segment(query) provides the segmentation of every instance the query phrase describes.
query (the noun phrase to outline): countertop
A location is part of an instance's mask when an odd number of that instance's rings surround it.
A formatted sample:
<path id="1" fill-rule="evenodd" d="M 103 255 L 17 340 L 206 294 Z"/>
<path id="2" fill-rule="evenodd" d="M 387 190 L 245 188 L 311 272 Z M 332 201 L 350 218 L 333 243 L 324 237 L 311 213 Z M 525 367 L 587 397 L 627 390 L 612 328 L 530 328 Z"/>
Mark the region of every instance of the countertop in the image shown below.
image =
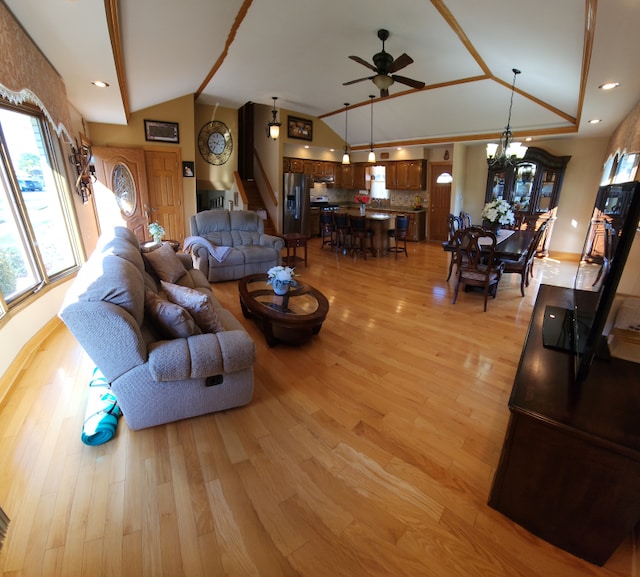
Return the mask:
<path id="1" fill-rule="evenodd" d="M 385 213 L 416 213 L 427 212 L 426 207 L 416 208 L 408 206 L 395 206 L 378 208 L 376 203 L 372 202 L 367 204 L 366 208 L 367 212 L 371 211 Z M 359 208 L 359 203 L 345 203 L 340 205 L 340 209 L 352 209 Z"/>

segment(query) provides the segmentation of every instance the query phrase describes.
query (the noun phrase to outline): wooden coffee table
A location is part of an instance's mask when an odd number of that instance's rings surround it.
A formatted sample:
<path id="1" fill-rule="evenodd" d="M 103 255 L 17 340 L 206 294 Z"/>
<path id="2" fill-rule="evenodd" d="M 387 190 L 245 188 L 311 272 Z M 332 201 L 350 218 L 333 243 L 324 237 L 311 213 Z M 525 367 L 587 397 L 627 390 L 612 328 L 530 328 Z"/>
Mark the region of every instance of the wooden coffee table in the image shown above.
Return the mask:
<path id="1" fill-rule="evenodd" d="M 239 290 L 240 302 L 245 318 L 254 319 L 261 329 L 269 346 L 273 346 L 279 342 L 286 342 L 294 344 L 300 344 L 307 341 L 320 331 L 329 309 L 329 302 L 322 293 L 310 285 L 297 281 L 297 288 L 291 288 L 288 294 L 284 296 L 275 295 L 272 286 L 267 284 L 267 274 L 254 274 L 242 278 L 239 282 Z"/>

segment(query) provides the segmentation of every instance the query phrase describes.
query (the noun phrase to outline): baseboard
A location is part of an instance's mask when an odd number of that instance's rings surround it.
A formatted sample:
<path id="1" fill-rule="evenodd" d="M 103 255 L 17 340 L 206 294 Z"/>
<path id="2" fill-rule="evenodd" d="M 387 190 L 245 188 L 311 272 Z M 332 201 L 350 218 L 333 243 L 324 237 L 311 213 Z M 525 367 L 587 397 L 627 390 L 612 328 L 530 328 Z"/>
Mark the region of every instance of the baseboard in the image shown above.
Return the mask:
<path id="1" fill-rule="evenodd" d="M 577 253 L 561 252 L 554 252 L 549 253 L 548 259 L 549 258 L 564 262 L 579 262 L 581 254 Z"/>
<path id="2" fill-rule="evenodd" d="M 0 408 L 3 407 L 16 380 L 22 371 L 32 359 L 37 352 L 40 346 L 62 322 L 56 315 L 40 329 L 22 348 L 13 360 L 8 368 L 0 378 Z"/>

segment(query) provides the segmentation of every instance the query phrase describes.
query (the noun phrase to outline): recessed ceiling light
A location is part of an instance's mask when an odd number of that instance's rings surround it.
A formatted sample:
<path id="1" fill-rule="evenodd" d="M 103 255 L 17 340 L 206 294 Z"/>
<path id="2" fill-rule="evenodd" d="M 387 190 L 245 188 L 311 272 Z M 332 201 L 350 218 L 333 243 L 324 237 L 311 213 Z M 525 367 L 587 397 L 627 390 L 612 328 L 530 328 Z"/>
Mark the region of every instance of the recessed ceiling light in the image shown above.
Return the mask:
<path id="1" fill-rule="evenodd" d="M 596 124 L 602 122 L 602 119 L 592 119 L 588 121 L 591 124 Z"/>
<path id="2" fill-rule="evenodd" d="M 605 90 L 610 90 L 620 86 L 620 83 L 616 82 L 609 82 L 603 84 L 599 86 L 600 89 Z"/>
<path id="3" fill-rule="evenodd" d="M 91 83 L 97 87 L 102 88 L 110 87 L 109 86 L 109 84 L 103 81 L 102 81 L 96 80 L 98 81 L 94 81 Z"/>
<path id="4" fill-rule="evenodd" d="M 533 140 L 533 137 L 527 137 L 526 136 L 525 141 L 529 142 Z"/>

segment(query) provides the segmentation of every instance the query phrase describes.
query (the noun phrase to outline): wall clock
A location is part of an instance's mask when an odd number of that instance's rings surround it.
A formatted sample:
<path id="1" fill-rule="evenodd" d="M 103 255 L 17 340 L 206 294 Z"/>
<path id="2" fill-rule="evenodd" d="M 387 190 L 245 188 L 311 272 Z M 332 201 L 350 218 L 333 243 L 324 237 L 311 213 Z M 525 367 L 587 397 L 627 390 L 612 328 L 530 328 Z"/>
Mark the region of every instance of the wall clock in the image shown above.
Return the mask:
<path id="1" fill-rule="evenodd" d="M 222 165 L 228 161 L 233 149 L 233 143 L 231 134 L 229 128 L 222 121 L 210 121 L 201 128 L 198 138 L 198 144 L 199 150 L 203 158 L 209 163 L 215 165 Z"/>

